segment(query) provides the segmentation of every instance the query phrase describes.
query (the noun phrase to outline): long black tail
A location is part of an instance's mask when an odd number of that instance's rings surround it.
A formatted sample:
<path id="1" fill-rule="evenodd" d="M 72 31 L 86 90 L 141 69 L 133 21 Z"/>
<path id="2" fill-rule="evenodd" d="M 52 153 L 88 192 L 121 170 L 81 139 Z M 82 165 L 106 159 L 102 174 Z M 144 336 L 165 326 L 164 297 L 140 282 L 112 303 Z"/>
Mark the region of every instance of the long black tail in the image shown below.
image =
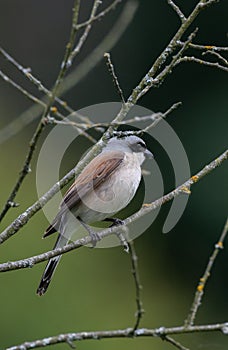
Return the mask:
<path id="1" fill-rule="evenodd" d="M 41 279 L 41 281 L 37 290 L 37 294 L 41 296 L 46 292 L 51 281 L 52 277 L 61 258 L 61 255 L 60 255 L 50 259 L 47 264 Z M 67 243 L 69 239 L 64 236 L 65 235 L 59 234 L 55 245 L 53 249 L 61 248 L 62 247 L 67 244 Z"/>
<path id="2" fill-rule="evenodd" d="M 51 281 L 51 279 L 58 264 L 61 257 L 60 255 L 49 260 L 47 264 L 41 279 L 41 281 L 37 290 L 37 294 L 41 296 L 45 293 Z"/>

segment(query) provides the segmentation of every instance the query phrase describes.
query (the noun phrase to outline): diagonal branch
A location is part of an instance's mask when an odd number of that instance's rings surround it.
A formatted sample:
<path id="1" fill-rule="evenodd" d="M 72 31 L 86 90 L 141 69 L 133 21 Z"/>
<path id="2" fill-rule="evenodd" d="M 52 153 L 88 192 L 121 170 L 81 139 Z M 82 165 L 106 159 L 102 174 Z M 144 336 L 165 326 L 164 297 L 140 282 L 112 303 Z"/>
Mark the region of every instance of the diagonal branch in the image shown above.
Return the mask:
<path id="1" fill-rule="evenodd" d="M 51 97 L 52 93 L 51 91 L 46 88 L 42 82 L 33 75 L 30 68 L 27 68 L 23 66 L 14 58 L 2 48 L 0 46 L 0 54 L 9 62 L 15 67 L 27 78 L 36 86 L 38 90 L 42 92 L 46 95 L 50 97 Z M 81 121 L 89 123 L 89 122 L 88 118 L 86 118 L 80 115 L 69 106 L 66 101 L 61 100 L 60 98 L 56 96 L 55 101 L 59 103 L 59 105 L 69 113 L 74 113 Z M 44 107 L 46 106 L 46 103 L 47 97 L 37 101 L 36 97 L 32 96 L 31 100 L 34 102 L 38 103 Z M 25 95 L 27 91 L 23 89 L 26 92 L 23 92 Z M 63 119 L 65 117 L 61 116 L 59 116 Z"/>
<path id="2" fill-rule="evenodd" d="M 117 5 L 123 1 L 121 0 L 114 0 L 106 9 L 102 11 L 97 15 L 90 16 L 90 18 L 86 21 L 77 25 L 77 29 L 79 29 L 84 28 L 84 27 L 92 24 L 93 22 L 98 20 L 102 18 L 112 10 L 114 10 Z"/>
<path id="3" fill-rule="evenodd" d="M 201 304 L 206 284 L 210 276 L 210 274 L 218 254 L 223 248 L 224 241 L 228 233 L 228 217 L 227 219 L 221 235 L 218 241 L 215 245 L 214 251 L 210 257 L 204 273 L 202 277 L 200 280 L 196 290 L 194 300 L 191 307 L 190 312 L 185 322 L 186 327 L 194 325 L 194 321 L 196 317 L 197 312 Z"/>
<path id="4" fill-rule="evenodd" d="M 178 6 L 174 3 L 175 2 L 171 0 L 167 0 L 168 3 L 173 9 L 177 14 L 183 24 L 186 20 L 186 17 L 185 16 Z"/>
<path id="5" fill-rule="evenodd" d="M 170 201 L 177 196 L 187 193 L 189 194 L 191 186 L 200 180 L 206 175 L 222 164 L 228 157 L 228 149 L 226 151 L 201 170 L 195 175 L 172 191 L 151 203 L 144 204 L 139 211 L 135 213 L 123 221 L 123 225 L 127 225 L 135 221 L 139 218 L 156 209 L 161 207 L 164 204 Z M 0 272 L 2 272 L 30 267 L 36 264 L 49 259 L 49 258 L 63 254 L 67 252 L 89 244 L 91 241 L 91 236 L 87 236 L 60 248 L 35 256 L 17 261 L 0 264 Z M 0 234 L 0 243 L 2 243 L 19 231 L 29 220 L 48 200 L 52 194 L 57 192 L 59 187 L 59 183 L 49 190 L 42 198 L 29 208 L 22 214 L 7 228 Z M 97 233 L 99 239 L 106 237 L 118 231 L 120 227 L 115 226 L 103 230 Z M 73 169 L 70 173 L 73 177 L 74 174 Z"/>
<path id="6" fill-rule="evenodd" d="M 131 22 L 135 14 L 138 7 L 137 2 L 133 1 L 128 1 L 125 5 L 119 17 L 111 30 L 89 55 L 67 76 L 63 82 L 61 90 L 58 95 L 64 94 L 80 82 L 98 63 L 102 59 L 104 51 L 109 51 L 115 46 L 119 39 Z M 0 132 L 0 144 L 1 144 L 16 134 L 21 130 L 27 125 L 34 121 L 40 114 L 42 110 L 39 105 L 34 105 L 20 115 L 17 119 L 10 123 L 4 128 Z M 58 97 L 56 99 L 59 104 Z M 66 104 L 64 100 L 62 104 Z"/>
<path id="7" fill-rule="evenodd" d="M 127 328 L 125 329 L 102 331 L 86 331 L 75 333 L 67 333 L 36 340 L 7 348 L 6 350 L 26 350 L 43 347 L 46 347 L 54 344 L 67 343 L 75 341 L 92 340 L 110 339 L 121 338 L 132 338 L 132 328 Z M 145 328 L 139 329 L 135 332 L 134 336 L 135 338 L 142 337 L 160 337 L 162 340 L 166 335 L 181 334 L 187 334 L 203 332 L 216 332 L 221 331 L 225 336 L 228 332 L 228 323 L 219 323 L 215 324 L 192 326 L 186 329 L 184 326 L 170 327 L 163 327 L 151 329 Z"/>
<path id="8" fill-rule="evenodd" d="M 45 126 L 45 120 L 48 116 L 50 112 L 56 96 L 65 74 L 68 68 L 68 60 L 72 51 L 72 48 L 74 44 L 77 32 L 76 27 L 78 19 L 79 12 L 80 0 L 75 0 L 73 8 L 72 24 L 71 29 L 69 41 L 67 45 L 64 57 L 62 62 L 61 67 L 53 89 L 51 95 L 40 120 L 33 136 L 29 144 L 28 152 L 26 157 L 21 171 L 14 187 L 11 192 L 1 213 L 0 214 L 0 221 L 2 220 L 8 211 L 12 207 L 12 203 L 14 203 L 14 199 L 22 184 L 26 176 L 30 171 L 30 166 L 31 162 L 37 143 L 42 132 Z"/>
<path id="9" fill-rule="evenodd" d="M 106 63 L 111 76 L 113 80 L 113 82 L 118 94 L 119 95 L 122 102 L 125 103 L 125 101 L 124 97 L 123 92 L 120 85 L 117 77 L 115 73 L 114 67 L 112 62 L 111 59 L 110 53 L 105 52 L 104 57 L 106 59 Z"/>

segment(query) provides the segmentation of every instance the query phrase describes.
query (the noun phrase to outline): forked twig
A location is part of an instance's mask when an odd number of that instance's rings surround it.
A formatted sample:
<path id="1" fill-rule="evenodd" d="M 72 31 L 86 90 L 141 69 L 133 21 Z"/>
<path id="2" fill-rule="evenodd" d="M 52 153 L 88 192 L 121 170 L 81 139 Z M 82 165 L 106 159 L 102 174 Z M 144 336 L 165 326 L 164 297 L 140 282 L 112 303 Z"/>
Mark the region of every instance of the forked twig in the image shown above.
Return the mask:
<path id="1" fill-rule="evenodd" d="M 104 55 L 108 69 L 113 80 L 114 85 L 116 88 L 117 92 L 121 99 L 124 104 L 125 102 L 125 101 L 122 89 L 121 88 L 117 77 L 115 73 L 114 67 L 112 63 L 110 53 L 107 53 L 107 51 Z"/>

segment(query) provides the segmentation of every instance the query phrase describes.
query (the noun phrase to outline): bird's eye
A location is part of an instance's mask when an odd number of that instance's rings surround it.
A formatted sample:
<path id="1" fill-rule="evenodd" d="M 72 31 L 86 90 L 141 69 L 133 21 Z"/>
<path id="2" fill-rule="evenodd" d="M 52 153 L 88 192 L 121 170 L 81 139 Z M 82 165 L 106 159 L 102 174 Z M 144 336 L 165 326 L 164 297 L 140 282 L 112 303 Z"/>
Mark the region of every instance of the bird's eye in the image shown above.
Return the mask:
<path id="1" fill-rule="evenodd" d="M 144 142 L 140 141 L 138 142 L 137 143 L 137 144 L 144 148 L 146 148 L 146 146 Z"/>

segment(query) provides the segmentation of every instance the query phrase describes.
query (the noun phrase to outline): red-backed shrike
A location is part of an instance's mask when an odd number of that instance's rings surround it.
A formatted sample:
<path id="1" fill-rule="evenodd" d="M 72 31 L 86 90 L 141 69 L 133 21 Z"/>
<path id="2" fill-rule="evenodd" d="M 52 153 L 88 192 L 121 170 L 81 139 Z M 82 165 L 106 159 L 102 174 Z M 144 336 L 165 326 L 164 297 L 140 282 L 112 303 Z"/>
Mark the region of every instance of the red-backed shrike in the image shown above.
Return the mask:
<path id="1" fill-rule="evenodd" d="M 77 229 L 81 222 L 85 224 L 89 224 L 97 221 L 101 221 L 111 217 L 116 213 L 128 205 L 134 196 L 141 180 L 141 166 L 146 156 L 153 157 L 152 153 L 148 150 L 144 141 L 136 136 L 132 135 L 121 138 L 114 137 L 108 141 L 106 146 L 99 155 L 94 158 L 84 169 L 66 193 L 60 205 L 60 209 L 53 221 L 46 231 L 44 237 L 48 236 L 57 231 L 59 234 L 54 249 L 60 248 L 67 244 L 73 234 Z M 37 290 L 37 295 L 43 295 L 47 289 L 61 256 L 61 255 L 49 259 L 45 269 L 39 286 Z"/>

